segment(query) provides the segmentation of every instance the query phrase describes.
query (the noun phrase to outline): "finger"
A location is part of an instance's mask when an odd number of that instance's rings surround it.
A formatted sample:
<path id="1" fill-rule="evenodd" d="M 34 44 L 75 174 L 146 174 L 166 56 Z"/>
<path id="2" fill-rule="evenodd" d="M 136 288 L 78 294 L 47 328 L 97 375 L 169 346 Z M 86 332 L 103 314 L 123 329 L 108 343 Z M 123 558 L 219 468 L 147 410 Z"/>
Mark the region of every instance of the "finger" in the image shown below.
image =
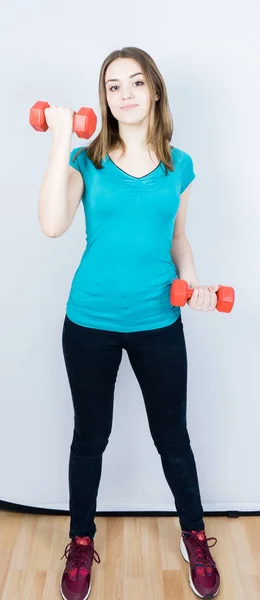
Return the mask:
<path id="1" fill-rule="evenodd" d="M 209 290 L 206 289 L 208 288 L 204 288 L 204 293 L 202 305 L 201 310 L 203 310 L 204 313 L 207 309 L 207 307 L 208 299 L 207 301 Z"/>
<path id="2" fill-rule="evenodd" d="M 203 310 L 205 299 L 205 294 L 206 288 L 202 287 L 204 286 L 199 286 L 198 297 L 197 306 L 198 310 Z"/>
<path id="3" fill-rule="evenodd" d="M 214 310 L 215 310 L 217 302 L 217 297 L 215 292 L 211 292 L 210 295 L 211 296 L 210 301 L 210 305 L 209 310 L 213 311 Z"/>
<path id="4" fill-rule="evenodd" d="M 203 291 L 201 286 L 198 286 L 197 288 L 196 301 L 194 305 L 194 308 L 197 310 L 201 310 L 202 297 Z"/>
<path id="5" fill-rule="evenodd" d="M 217 292 L 220 286 L 221 285 L 212 285 L 208 287 L 209 291 L 213 292 Z"/>
<path id="6" fill-rule="evenodd" d="M 195 287 L 193 291 L 192 295 L 189 301 L 189 307 L 191 308 L 195 308 L 197 303 L 198 293 L 198 287 Z"/>
<path id="7" fill-rule="evenodd" d="M 204 299 L 202 309 L 205 312 L 209 310 L 210 300 L 210 295 L 211 295 L 210 291 L 206 288 L 204 290 Z"/>
<path id="8" fill-rule="evenodd" d="M 194 295 L 196 291 L 196 288 L 193 288 L 192 290 L 192 294 L 188 301 L 187 300 L 188 305 L 192 308 L 192 306 L 194 303 Z"/>

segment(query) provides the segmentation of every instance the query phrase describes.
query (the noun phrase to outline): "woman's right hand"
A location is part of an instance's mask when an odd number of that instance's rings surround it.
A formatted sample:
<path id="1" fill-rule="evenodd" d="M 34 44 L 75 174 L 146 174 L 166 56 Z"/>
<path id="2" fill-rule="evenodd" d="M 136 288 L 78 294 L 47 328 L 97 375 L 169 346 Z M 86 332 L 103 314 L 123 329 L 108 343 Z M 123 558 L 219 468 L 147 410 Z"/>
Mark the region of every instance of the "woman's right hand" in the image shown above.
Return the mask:
<path id="1" fill-rule="evenodd" d="M 50 130 L 56 135 L 71 134 L 72 136 L 73 130 L 73 119 L 75 112 L 73 109 L 67 107 L 57 106 L 51 106 L 44 111 L 47 124 Z"/>

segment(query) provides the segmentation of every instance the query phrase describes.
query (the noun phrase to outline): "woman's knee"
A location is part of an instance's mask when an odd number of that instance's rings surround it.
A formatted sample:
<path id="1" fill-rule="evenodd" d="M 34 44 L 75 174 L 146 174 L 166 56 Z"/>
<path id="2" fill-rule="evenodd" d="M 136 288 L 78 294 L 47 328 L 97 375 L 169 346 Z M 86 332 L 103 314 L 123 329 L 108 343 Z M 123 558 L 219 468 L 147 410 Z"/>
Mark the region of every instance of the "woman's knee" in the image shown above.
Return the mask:
<path id="1" fill-rule="evenodd" d="M 110 431 L 104 432 L 97 430 L 84 430 L 79 432 L 74 429 L 73 437 L 71 445 L 71 450 L 78 454 L 82 456 L 92 456 L 90 457 L 100 456 L 105 450 L 108 444 L 110 433 Z"/>
<path id="2" fill-rule="evenodd" d="M 158 436 L 153 436 L 153 440 L 157 450 L 160 455 L 171 455 L 182 456 L 186 451 L 190 449 L 190 439 L 187 427 L 183 427 L 175 431 L 173 429 L 170 434 L 166 434 Z"/>

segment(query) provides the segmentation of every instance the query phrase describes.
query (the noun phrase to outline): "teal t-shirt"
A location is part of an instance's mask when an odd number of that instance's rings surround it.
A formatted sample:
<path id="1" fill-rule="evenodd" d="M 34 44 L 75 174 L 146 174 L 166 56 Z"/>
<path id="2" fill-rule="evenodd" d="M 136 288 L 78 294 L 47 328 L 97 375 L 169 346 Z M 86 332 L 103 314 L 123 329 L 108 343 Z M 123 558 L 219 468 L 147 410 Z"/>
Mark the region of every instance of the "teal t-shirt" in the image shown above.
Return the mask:
<path id="1" fill-rule="evenodd" d="M 180 203 L 180 195 L 195 177 L 192 159 L 188 154 L 177 148 L 171 149 L 175 171 L 169 171 L 166 176 L 164 164 L 160 163 L 154 170 L 140 178 L 128 174 L 116 165 L 107 154 L 102 161 L 103 169 L 97 169 L 88 157 L 85 149 L 73 160 L 80 147 L 71 151 L 69 164 L 81 173 L 84 183 L 84 189 L 82 199 L 85 215 L 86 235 L 86 247 L 73 279 L 66 309 L 67 317 L 78 325 L 93 328 L 121 332 L 129 332 L 161 328 L 169 325 L 176 321 L 180 314 L 180 308 L 172 306 L 170 302 L 170 289 L 172 281 L 178 276 L 170 254 L 175 219 Z"/>

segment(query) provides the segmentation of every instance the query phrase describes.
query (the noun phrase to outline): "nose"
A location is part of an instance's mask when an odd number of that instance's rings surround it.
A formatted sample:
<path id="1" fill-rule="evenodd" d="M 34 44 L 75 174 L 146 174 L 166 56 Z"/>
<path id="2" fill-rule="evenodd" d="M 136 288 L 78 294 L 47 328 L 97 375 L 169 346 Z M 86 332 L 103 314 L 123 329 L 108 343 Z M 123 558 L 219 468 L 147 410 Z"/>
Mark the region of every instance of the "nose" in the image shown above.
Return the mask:
<path id="1" fill-rule="evenodd" d="M 122 92 L 122 100 L 128 99 L 133 97 L 134 96 L 133 92 L 129 91 L 131 90 L 126 89 L 126 90 Z"/>

